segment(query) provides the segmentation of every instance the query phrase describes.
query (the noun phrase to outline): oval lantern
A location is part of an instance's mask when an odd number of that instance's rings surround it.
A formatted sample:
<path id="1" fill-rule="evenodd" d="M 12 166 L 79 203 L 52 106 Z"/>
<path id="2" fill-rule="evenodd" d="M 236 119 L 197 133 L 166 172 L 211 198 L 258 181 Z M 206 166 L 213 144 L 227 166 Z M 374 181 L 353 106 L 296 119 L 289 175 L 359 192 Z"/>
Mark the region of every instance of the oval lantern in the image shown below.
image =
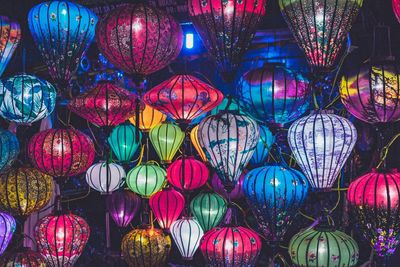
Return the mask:
<path id="1" fill-rule="evenodd" d="M 146 162 L 148 163 L 143 163 L 135 167 L 128 172 L 126 180 L 126 183 L 129 189 L 143 197 L 148 198 L 160 190 L 164 186 L 166 178 L 166 171 L 162 167 L 150 162 Z"/>
<path id="2" fill-rule="evenodd" d="M 1 77 L 21 39 L 21 29 L 19 23 L 11 20 L 5 16 L 0 16 L 0 42 L 2 45 L 0 48 L 0 77 Z"/>
<path id="3" fill-rule="evenodd" d="M 248 170 L 244 170 L 241 175 L 238 182 L 237 183 L 234 188 L 231 192 L 227 192 L 217 173 L 214 173 L 211 180 L 211 185 L 214 191 L 222 196 L 226 199 L 230 201 L 231 200 L 236 200 L 240 199 L 244 196 L 242 188 L 243 186 L 243 181 L 244 177 Z"/>
<path id="4" fill-rule="evenodd" d="M 120 188 L 124 183 L 126 176 L 125 171 L 122 166 L 118 165 L 119 164 L 104 162 L 105 161 L 93 164 L 86 172 L 86 181 L 91 188 L 103 194 L 108 194 Z"/>
<path id="5" fill-rule="evenodd" d="M 210 111 L 210 115 L 215 115 L 223 111 L 234 111 L 241 114 L 246 115 L 246 113 L 237 98 L 229 95 L 228 95 L 226 96 L 225 96 L 219 105 Z"/>
<path id="6" fill-rule="evenodd" d="M 204 234 L 202 229 L 200 225 L 194 218 L 185 217 L 176 221 L 171 225 L 171 235 L 174 241 L 178 248 L 181 255 L 184 260 L 192 260 L 194 255 L 200 244 L 200 241 Z"/>
<path id="7" fill-rule="evenodd" d="M 135 126 L 128 124 L 124 123 L 115 127 L 112 131 L 110 135 L 107 140 L 114 154 L 120 162 L 127 162 L 131 161 L 134 155 L 139 147 L 141 143 L 142 138 L 142 134 Z"/>
<path id="8" fill-rule="evenodd" d="M 347 119 L 326 111 L 313 112 L 309 115 L 301 118 L 295 121 L 290 127 L 288 133 L 288 142 L 295 158 L 313 188 L 324 190 L 328 190 L 332 187 L 351 152 L 356 142 L 357 137 L 357 133 L 356 129 L 351 122 Z"/>
<path id="9" fill-rule="evenodd" d="M 207 181 L 209 176 L 209 172 L 207 166 L 203 163 L 195 159 L 191 156 L 183 156 L 176 160 L 168 167 L 167 172 L 167 179 L 170 184 L 177 188 L 181 190 L 194 190 L 202 187 Z"/>
<path id="10" fill-rule="evenodd" d="M 148 105 L 144 105 L 144 109 L 140 111 L 139 112 L 139 116 L 138 120 L 140 130 L 146 133 L 150 131 L 153 127 L 164 122 L 167 118 L 167 116 L 161 112 L 156 109 L 155 109 Z M 136 126 L 136 114 L 133 114 L 131 118 L 129 118 L 129 120 L 132 124 Z"/>
<path id="11" fill-rule="evenodd" d="M 14 218 L 9 214 L 5 212 L 0 212 L 0 256 L 4 253 L 8 246 L 12 238 L 16 228 L 16 222 Z"/>
<path id="12" fill-rule="evenodd" d="M 14 134 L 7 130 L 1 129 L 0 127 L 0 172 L 3 172 L 10 168 L 10 167 L 14 162 L 17 158 L 19 153 L 19 143 L 17 138 Z"/>
<path id="13" fill-rule="evenodd" d="M 0 261 L 0 265 L 6 267 L 12 267 L 16 266 L 27 267 L 46 267 L 46 262 L 42 255 L 41 254 L 30 249 L 25 247 L 19 249 L 15 252 L 11 253 L 11 252 L 5 254 L 1 257 Z"/>
<path id="14" fill-rule="evenodd" d="M 107 209 L 113 219 L 115 223 L 118 227 L 126 227 L 130 224 L 134 217 L 137 213 L 141 205 L 141 198 L 134 193 L 127 190 L 119 191 L 114 192 L 107 197 L 106 205 L 107 203 Z"/>
<path id="15" fill-rule="evenodd" d="M 275 142 L 275 137 L 266 125 L 259 125 L 260 134 L 260 138 L 257 144 L 253 155 L 251 159 L 250 158 L 250 163 L 253 165 L 259 165 L 265 162 L 268 156 L 269 151 L 271 147 Z"/>
<path id="16" fill-rule="evenodd" d="M 190 136 L 191 142 L 194 147 L 198 153 L 198 154 L 203 162 L 207 162 L 207 159 L 205 154 L 203 150 L 200 145 L 200 143 L 198 139 L 198 133 L 199 125 L 194 126 L 190 132 Z"/>

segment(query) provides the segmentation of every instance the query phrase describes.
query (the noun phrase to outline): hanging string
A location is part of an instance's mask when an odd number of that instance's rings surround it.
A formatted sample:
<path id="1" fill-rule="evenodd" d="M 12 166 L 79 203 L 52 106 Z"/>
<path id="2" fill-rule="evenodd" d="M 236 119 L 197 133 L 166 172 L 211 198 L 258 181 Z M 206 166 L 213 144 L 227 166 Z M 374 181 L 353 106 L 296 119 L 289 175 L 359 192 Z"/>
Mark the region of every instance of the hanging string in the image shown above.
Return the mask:
<path id="1" fill-rule="evenodd" d="M 400 137 L 400 133 L 398 133 L 392 138 L 386 146 L 384 146 L 381 152 L 381 155 L 380 160 L 376 168 L 379 169 L 384 162 L 385 162 L 390 148 L 396 140 Z"/>

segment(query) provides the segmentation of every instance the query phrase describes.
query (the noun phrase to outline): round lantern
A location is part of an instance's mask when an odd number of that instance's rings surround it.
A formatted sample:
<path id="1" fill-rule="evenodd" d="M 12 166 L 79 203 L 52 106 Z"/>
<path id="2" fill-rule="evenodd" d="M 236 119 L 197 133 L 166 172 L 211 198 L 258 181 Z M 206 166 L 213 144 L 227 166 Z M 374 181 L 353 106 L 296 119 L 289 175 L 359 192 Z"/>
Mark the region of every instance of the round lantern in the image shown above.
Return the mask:
<path id="1" fill-rule="evenodd" d="M 314 228 L 309 228 L 293 236 L 290 241 L 288 251 L 292 261 L 297 266 L 306 266 L 313 267 L 324 266 L 328 267 L 338 266 L 349 267 L 356 266 L 359 255 L 359 250 L 356 241 L 350 236 L 340 231 L 327 227 L 320 227 L 318 226 Z"/>
<path id="2" fill-rule="evenodd" d="M 309 115 L 301 118 L 295 121 L 290 127 L 288 133 L 288 139 L 290 147 L 296 160 L 313 188 L 327 190 L 331 188 L 336 180 L 339 173 L 350 154 L 356 142 L 357 136 L 356 130 L 352 123 L 347 119 L 326 111 L 313 112 Z"/>
<path id="3" fill-rule="evenodd" d="M 310 93 L 308 81 L 300 75 L 279 66 L 265 65 L 263 67 L 251 70 L 244 74 L 239 83 L 238 89 L 239 99 L 248 113 L 261 122 L 266 122 L 281 125 L 292 121 L 300 117 L 303 113 L 307 111 L 309 107 L 309 97 Z"/>
<path id="4" fill-rule="evenodd" d="M 127 227 L 135 216 L 141 205 L 141 199 L 135 193 L 126 190 L 114 192 L 108 196 L 107 201 L 107 209 L 117 226 L 122 227 Z"/>
<path id="5" fill-rule="evenodd" d="M 42 131 L 34 135 L 30 140 L 28 147 L 28 155 L 32 163 L 35 167 L 43 172 L 55 177 L 64 177 L 77 175 L 86 171 L 93 162 L 95 153 L 92 140 L 85 134 L 77 130 L 70 128 L 66 129 L 51 129 Z"/>
<path id="6" fill-rule="evenodd" d="M 13 76 L 0 82 L 0 97 L 2 100 L 0 106 L 0 115 L 7 120 L 23 124 L 29 124 L 47 117 L 54 110 L 56 102 L 56 89 L 48 82 L 31 75 L 22 74 Z"/>
<path id="7" fill-rule="evenodd" d="M 192 260 L 195 253 L 200 244 L 200 241 L 204 234 L 202 229 L 199 223 L 193 218 L 185 217 L 176 221 L 171 225 L 171 235 L 174 241 L 178 248 L 180 253 L 185 260 Z"/>
<path id="8" fill-rule="evenodd" d="M 243 181 L 244 177 L 248 170 L 244 170 L 239 178 L 239 179 L 233 190 L 231 192 L 227 192 L 217 173 L 214 173 L 211 180 L 211 184 L 214 191 L 224 197 L 225 199 L 230 200 L 235 200 L 239 199 L 243 197 L 243 189 L 242 191 Z"/>
<path id="9" fill-rule="evenodd" d="M 144 132 L 149 132 L 151 128 L 163 122 L 167 119 L 167 116 L 161 112 L 156 109 L 155 109 L 148 105 L 144 105 L 144 109 L 139 112 L 139 116 L 138 121 L 139 125 L 139 129 Z M 136 114 L 133 114 L 133 115 L 129 120 L 132 124 L 136 126 L 137 121 L 136 116 Z"/>
<path id="10" fill-rule="evenodd" d="M 9 214 L 5 212 L 0 212 L 0 255 L 2 255 L 8 246 L 12 238 L 16 228 L 16 222 L 14 218 Z"/>
<path id="11" fill-rule="evenodd" d="M 250 163 L 254 165 L 258 165 L 264 163 L 266 160 L 268 156 L 269 151 L 271 147 L 275 141 L 275 137 L 266 125 L 261 125 L 259 126 L 260 132 L 260 138 L 257 144 L 253 155 L 251 159 L 250 158 Z"/>
<path id="12" fill-rule="evenodd" d="M 224 97 L 221 103 L 216 107 L 210 111 L 210 115 L 215 115 L 222 111 L 234 111 L 244 115 L 246 115 L 246 113 L 241 106 L 238 100 L 236 100 L 238 99 L 233 97 L 228 95 L 229 96 Z"/>
<path id="13" fill-rule="evenodd" d="M 0 261 L 0 265 L 6 267 L 15 267 L 19 266 L 24 267 L 46 267 L 46 262 L 42 255 L 39 253 L 32 250 L 28 248 L 21 248 L 23 249 L 18 249 L 17 252 L 13 253 L 8 253 L 1 257 Z"/>
<path id="14" fill-rule="evenodd" d="M 122 255 L 123 259 L 127 262 L 128 266 L 137 267 L 155 267 L 164 266 L 166 263 L 168 255 L 171 249 L 171 240 L 169 236 L 164 234 L 161 229 L 149 228 L 143 229 L 135 229 L 125 235 L 122 241 L 121 247 Z"/>
<path id="15" fill-rule="evenodd" d="M 160 159 L 162 163 L 171 163 L 174 157 L 182 143 L 185 137 L 185 133 L 176 125 L 172 123 L 165 122 L 154 127 L 150 130 L 149 135 L 150 140 Z"/>
<path id="16" fill-rule="evenodd" d="M 14 162 L 17 158 L 19 153 L 19 143 L 17 137 L 9 131 L 0 128 L 0 172 L 2 172 L 8 169 Z"/>
<path id="17" fill-rule="evenodd" d="M 398 0 L 392 0 L 392 5 L 393 11 L 398 21 L 399 23 L 400 21 L 400 1 Z M 0 75 L 1 77 L 1 73 L 0 71 Z"/>
<path id="18" fill-rule="evenodd" d="M 144 163 L 135 167 L 128 172 L 126 180 L 126 183 L 129 189 L 143 197 L 149 198 L 152 195 L 160 190 L 164 186 L 166 177 L 166 171 L 161 167 L 153 163 L 149 162 L 148 163 Z"/>
<path id="19" fill-rule="evenodd" d="M 200 145 L 198 138 L 198 133 L 199 125 L 194 126 L 190 132 L 190 137 L 192 144 L 198 153 L 203 162 L 206 162 L 207 160 L 206 156 L 203 150 Z"/>
<path id="20" fill-rule="evenodd" d="M 16 216 L 26 217 L 30 215 L 31 213 L 36 212 L 43 208 L 50 200 L 53 192 L 53 178 L 45 174 L 34 168 L 22 167 L 20 168 L 12 169 L 8 172 L 1 175 L 0 178 L 0 203 L 3 209 L 4 209 Z"/>
<path id="21" fill-rule="evenodd" d="M 19 23 L 11 20 L 5 16 L 0 16 L 0 42 L 2 45 L 0 48 L 0 78 L 3 73 L 19 43 L 21 38 L 21 31 Z"/>
<path id="22" fill-rule="evenodd" d="M 140 3 L 135 4 L 130 4 L 115 8 L 104 17 L 98 24 L 96 30 L 97 43 L 100 51 L 112 64 L 128 73 L 133 74 L 147 75 L 162 69 L 168 65 L 179 55 L 183 42 L 183 38 L 181 26 L 174 18 L 158 8 Z"/>
<path id="23" fill-rule="evenodd" d="M 262 247 L 262 243 L 257 233 L 245 227 L 237 226 L 239 227 L 232 227 L 214 228 L 207 232 L 206 232 L 201 241 L 200 248 L 207 263 L 211 266 L 227 266 L 231 267 L 238 266 L 255 266 Z"/>
<path id="24" fill-rule="evenodd" d="M 169 230 L 172 223 L 178 219 L 184 208 L 185 204 L 185 199 L 182 194 L 175 190 L 171 188 L 167 188 L 163 190 L 156 193 L 150 197 L 149 204 L 160 227 L 164 229 Z"/>
<path id="25" fill-rule="evenodd" d="M 91 188 L 103 194 L 108 194 L 120 188 L 124 183 L 126 176 L 125 171 L 122 166 L 118 165 L 119 164 L 104 162 L 104 161 L 92 165 L 86 172 L 86 181 Z"/>
<path id="26" fill-rule="evenodd" d="M 203 163 L 195 159 L 191 156 L 184 156 L 181 158 L 176 160 L 168 167 L 167 172 L 167 178 L 169 183 L 175 187 L 181 190 L 192 190 L 197 189 L 203 186 L 207 181 L 209 176 L 209 172 L 207 166 Z"/>
<path id="27" fill-rule="evenodd" d="M 227 210 L 227 204 L 225 199 L 218 194 L 214 193 L 200 193 L 192 199 L 190 205 L 190 209 L 192 213 L 197 220 L 200 224 L 202 228 L 205 232 L 212 228 L 217 226 L 224 216 Z"/>
<path id="28" fill-rule="evenodd" d="M 142 135 L 140 131 L 134 126 L 129 124 L 122 124 L 115 127 L 108 138 L 108 142 L 114 154 L 120 162 L 127 162 L 131 161 L 135 153 L 139 147 L 141 143 Z"/>

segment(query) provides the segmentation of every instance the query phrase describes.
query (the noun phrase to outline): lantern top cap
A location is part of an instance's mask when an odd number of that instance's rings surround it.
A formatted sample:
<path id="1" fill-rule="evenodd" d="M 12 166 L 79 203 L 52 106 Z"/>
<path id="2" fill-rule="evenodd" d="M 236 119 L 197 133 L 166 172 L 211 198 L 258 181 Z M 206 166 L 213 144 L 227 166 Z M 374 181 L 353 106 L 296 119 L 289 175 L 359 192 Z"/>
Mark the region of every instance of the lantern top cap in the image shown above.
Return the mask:
<path id="1" fill-rule="evenodd" d="M 398 169 L 396 168 L 388 169 L 384 169 L 372 168 L 371 173 L 398 173 Z"/>
<path id="2" fill-rule="evenodd" d="M 318 109 L 320 110 L 311 110 L 310 115 L 323 114 L 334 114 L 334 110 L 328 109 L 329 110 L 322 109 Z"/>

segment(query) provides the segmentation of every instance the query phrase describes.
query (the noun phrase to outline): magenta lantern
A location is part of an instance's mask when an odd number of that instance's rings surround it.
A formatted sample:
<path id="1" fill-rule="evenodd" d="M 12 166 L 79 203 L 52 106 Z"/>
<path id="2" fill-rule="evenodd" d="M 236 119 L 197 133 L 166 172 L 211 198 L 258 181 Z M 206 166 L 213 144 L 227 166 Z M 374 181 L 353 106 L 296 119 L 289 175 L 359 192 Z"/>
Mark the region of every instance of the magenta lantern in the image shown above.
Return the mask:
<path id="1" fill-rule="evenodd" d="M 184 156 L 183 157 L 175 161 L 168 167 L 167 172 L 167 178 L 169 183 L 175 187 L 181 190 L 192 190 L 197 189 L 203 186 L 207 181 L 209 176 L 209 172 L 207 166 L 202 162 L 198 160 L 191 156 L 188 157 Z"/>
<path id="2" fill-rule="evenodd" d="M 247 170 L 244 170 L 239 179 L 233 190 L 229 193 L 228 193 L 218 175 L 215 171 L 214 175 L 212 176 L 211 183 L 212 187 L 216 193 L 220 194 L 222 196 L 226 199 L 231 200 L 236 200 L 240 199 L 244 197 L 243 191 L 242 189 L 244 176 L 247 174 Z"/>
<path id="3" fill-rule="evenodd" d="M 117 226 L 122 227 L 127 227 L 130 223 L 139 209 L 141 205 L 141 200 L 139 196 L 132 192 L 127 190 L 122 191 L 117 191 L 108 196 L 107 201 L 107 208 L 110 214 Z"/>

